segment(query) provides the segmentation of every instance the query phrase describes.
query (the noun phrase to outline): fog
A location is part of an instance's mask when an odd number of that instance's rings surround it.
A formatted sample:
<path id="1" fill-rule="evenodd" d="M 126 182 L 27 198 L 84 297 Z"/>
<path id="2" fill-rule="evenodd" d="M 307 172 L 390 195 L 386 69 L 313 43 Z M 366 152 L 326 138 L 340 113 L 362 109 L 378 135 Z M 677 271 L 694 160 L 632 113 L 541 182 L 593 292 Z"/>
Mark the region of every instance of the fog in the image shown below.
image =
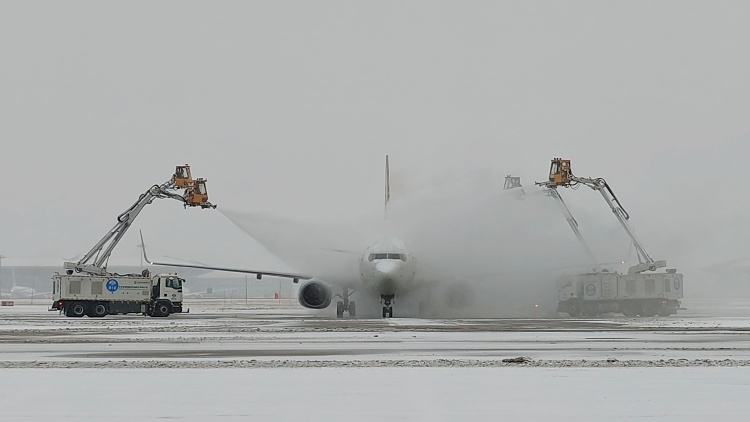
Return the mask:
<path id="1" fill-rule="evenodd" d="M 415 313 L 414 303 L 428 299 L 433 303 L 433 316 L 546 316 L 556 313 L 556 280 L 561 274 L 589 270 L 597 263 L 590 263 L 553 198 L 547 196 L 531 181 L 522 189 L 503 191 L 504 175 L 498 169 L 479 167 L 441 173 L 426 178 L 403 169 L 394 171 L 390 204 L 365 215 L 340 215 L 333 219 L 297 220 L 271 215 L 238 211 L 223 211 L 237 226 L 283 260 L 290 268 L 339 286 L 353 284 L 359 293 L 355 300 L 378 303 L 379 295 L 362 289 L 359 282 L 358 263 L 365 249 L 390 236 L 398 237 L 417 261 L 417 281 L 432 289 L 419 288 L 405 296 L 407 305 L 396 305 L 398 314 Z M 633 260 L 616 266 L 615 271 L 638 262 Z M 597 248 L 601 254 L 617 248 Z M 602 203 L 602 212 L 607 213 L 609 209 Z M 627 244 L 619 241 L 620 249 Z M 404 297 L 396 297 L 397 303 Z"/>
<path id="2" fill-rule="evenodd" d="M 324 242 L 319 234 L 308 235 L 313 242 L 360 246 L 382 231 L 382 158 L 389 153 L 394 164 L 394 200 L 389 220 L 423 264 L 439 271 L 446 262 L 463 279 L 474 276 L 475 260 L 504 275 L 536 268 L 578 265 L 578 245 L 554 206 L 506 201 L 496 187 L 507 173 L 519 176 L 527 187 L 545 178 L 551 157 L 570 158 L 576 175 L 606 178 L 632 216 L 631 223 L 652 256 L 685 273 L 686 296 L 750 296 L 748 199 L 744 192 L 745 157 L 750 156 L 750 58 L 749 3 L 732 1 L 594 2 L 511 1 L 311 2 L 278 1 L 42 2 L 9 1 L 0 3 L 0 50 L 4 56 L 0 82 L 0 177 L 4 182 L 0 213 L 0 251 L 4 265 L 61 265 L 63 258 L 82 256 L 148 186 L 168 180 L 177 164 L 191 163 L 195 176 L 208 178 L 209 199 L 220 206 L 217 210 L 184 209 L 177 201 L 158 201 L 146 208 L 112 255 L 111 265 L 137 266 L 141 258 L 137 230 L 142 228 L 153 254 L 234 267 L 256 265 L 274 270 L 297 265 L 276 252 L 273 235 L 266 247 L 237 228 L 220 210 L 268 217 L 253 223 L 269 233 L 290 221 L 314 232 L 341 233 Z M 614 263 L 635 258 L 628 239 L 597 193 L 584 189 L 561 191 L 600 261 Z M 445 256 L 458 250 L 464 259 L 456 263 Z M 342 259 L 324 254 L 314 262 Z M 303 239 L 291 255 L 303 255 Z"/>

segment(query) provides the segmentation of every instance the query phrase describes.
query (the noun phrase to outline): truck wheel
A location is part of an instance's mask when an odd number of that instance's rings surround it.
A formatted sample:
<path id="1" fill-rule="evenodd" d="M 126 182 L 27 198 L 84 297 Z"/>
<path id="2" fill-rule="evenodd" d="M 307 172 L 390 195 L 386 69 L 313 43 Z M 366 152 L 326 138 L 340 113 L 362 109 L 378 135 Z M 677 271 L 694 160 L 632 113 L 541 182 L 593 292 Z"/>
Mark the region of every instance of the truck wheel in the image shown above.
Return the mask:
<path id="1" fill-rule="evenodd" d="M 568 306 L 567 313 L 572 317 L 579 317 L 581 314 L 581 309 L 579 305 L 575 304 L 571 304 L 569 305 Z"/>
<path id="2" fill-rule="evenodd" d="M 103 317 L 108 314 L 107 308 L 105 304 L 101 303 L 96 303 L 93 308 L 91 314 L 88 316 L 93 317 Z"/>
<path id="3" fill-rule="evenodd" d="M 647 303 L 643 303 L 641 307 L 642 308 L 640 314 L 643 317 L 652 317 L 656 316 L 658 312 L 658 308 L 655 306 L 651 304 Z"/>
<path id="4" fill-rule="evenodd" d="M 635 304 L 630 303 L 626 303 L 623 308 L 622 312 L 624 316 L 629 317 L 634 317 L 638 314 L 639 310 L 637 305 Z"/>
<path id="5" fill-rule="evenodd" d="M 155 313 L 154 311 L 155 316 L 162 317 L 168 317 L 171 312 L 171 307 L 168 303 L 164 302 L 158 302 L 155 307 Z"/>
<path id="6" fill-rule="evenodd" d="M 677 311 L 675 307 L 668 305 L 662 305 L 659 309 L 658 314 L 659 316 L 666 317 L 676 313 Z"/>
<path id="7" fill-rule="evenodd" d="M 82 317 L 86 314 L 86 309 L 83 303 L 79 302 L 75 302 L 71 304 L 70 304 L 67 309 L 66 316 L 71 317 Z"/>
<path id="8" fill-rule="evenodd" d="M 587 317 L 595 317 L 599 315 L 598 307 L 596 305 L 592 305 L 586 306 L 584 304 L 583 311 L 584 315 Z"/>

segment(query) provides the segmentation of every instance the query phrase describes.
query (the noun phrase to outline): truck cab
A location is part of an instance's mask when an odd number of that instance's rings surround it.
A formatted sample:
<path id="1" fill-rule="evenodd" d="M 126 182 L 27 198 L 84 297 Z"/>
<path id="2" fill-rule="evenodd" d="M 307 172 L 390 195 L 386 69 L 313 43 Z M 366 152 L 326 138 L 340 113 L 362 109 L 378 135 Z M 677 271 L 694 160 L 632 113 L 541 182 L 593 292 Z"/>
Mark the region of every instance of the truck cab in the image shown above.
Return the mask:
<path id="1" fill-rule="evenodd" d="M 152 277 L 151 298 L 155 309 L 163 302 L 169 302 L 172 306 L 168 313 L 178 313 L 182 312 L 183 293 L 183 285 L 186 281 L 176 274 L 159 274 Z M 162 308 L 160 313 L 164 313 Z"/>

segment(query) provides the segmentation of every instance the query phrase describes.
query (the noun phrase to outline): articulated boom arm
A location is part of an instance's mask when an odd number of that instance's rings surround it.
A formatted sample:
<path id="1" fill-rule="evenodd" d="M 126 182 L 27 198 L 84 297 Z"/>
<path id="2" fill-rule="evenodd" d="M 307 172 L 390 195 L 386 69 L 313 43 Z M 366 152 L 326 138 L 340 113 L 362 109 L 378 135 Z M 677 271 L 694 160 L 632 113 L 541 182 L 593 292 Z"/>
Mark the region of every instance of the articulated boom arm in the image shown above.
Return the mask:
<path id="1" fill-rule="evenodd" d="M 658 261 L 654 261 L 645 249 L 628 222 L 630 216 L 625 210 L 607 182 L 602 178 L 586 178 L 578 177 L 573 175 L 570 167 L 570 161 L 557 158 L 552 160 L 552 165 L 550 170 L 549 181 L 536 183 L 555 191 L 558 186 L 569 187 L 581 184 L 585 185 L 601 194 L 630 238 L 638 254 L 639 264 L 629 268 L 628 274 L 635 274 L 650 270 L 653 271 L 659 268 L 666 267 L 666 261 L 662 260 Z"/>
<path id="2" fill-rule="evenodd" d="M 208 201 L 204 179 L 192 180 L 189 175 L 189 166 L 178 166 L 174 176 L 168 181 L 160 185 L 154 185 L 141 195 L 135 203 L 117 217 L 117 224 L 82 258 L 77 263 L 65 262 L 64 266 L 65 270 L 101 275 L 106 274 L 106 266 L 111 253 L 145 206 L 150 204 L 157 198 L 173 199 L 182 202 L 185 207 L 217 208 Z M 183 194 L 173 192 L 182 188 L 186 189 Z"/>

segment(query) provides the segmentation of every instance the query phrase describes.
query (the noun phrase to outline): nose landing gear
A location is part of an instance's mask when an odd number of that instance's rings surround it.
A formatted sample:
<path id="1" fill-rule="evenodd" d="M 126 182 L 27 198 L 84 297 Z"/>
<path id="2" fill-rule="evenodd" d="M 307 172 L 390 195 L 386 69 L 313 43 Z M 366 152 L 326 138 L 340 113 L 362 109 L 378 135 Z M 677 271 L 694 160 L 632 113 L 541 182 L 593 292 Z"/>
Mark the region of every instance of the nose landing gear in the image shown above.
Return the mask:
<path id="1" fill-rule="evenodd" d="M 395 295 L 391 294 L 392 295 L 381 295 L 381 300 L 384 305 L 382 309 L 382 318 L 388 318 L 393 317 L 393 313 L 392 302 L 394 299 Z"/>

